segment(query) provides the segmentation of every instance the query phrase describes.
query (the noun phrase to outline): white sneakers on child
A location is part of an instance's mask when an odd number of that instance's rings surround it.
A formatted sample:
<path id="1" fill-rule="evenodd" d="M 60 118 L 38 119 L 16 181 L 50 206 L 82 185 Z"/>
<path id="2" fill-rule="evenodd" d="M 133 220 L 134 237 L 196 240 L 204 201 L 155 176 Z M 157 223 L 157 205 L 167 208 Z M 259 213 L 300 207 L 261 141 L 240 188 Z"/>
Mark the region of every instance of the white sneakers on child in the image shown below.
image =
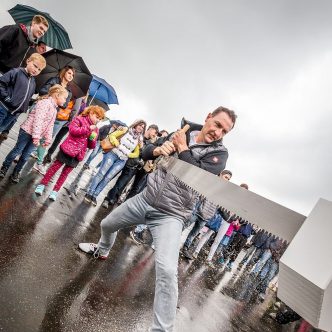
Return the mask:
<path id="1" fill-rule="evenodd" d="M 52 201 L 56 201 L 57 196 L 58 192 L 54 191 L 52 191 L 49 196 L 49 199 Z"/>
<path id="2" fill-rule="evenodd" d="M 45 187 L 45 185 L 41 184 L 40 184 L 36 187 L 35 192 L 36 194 L 40 196 L 43 194 Z"/>

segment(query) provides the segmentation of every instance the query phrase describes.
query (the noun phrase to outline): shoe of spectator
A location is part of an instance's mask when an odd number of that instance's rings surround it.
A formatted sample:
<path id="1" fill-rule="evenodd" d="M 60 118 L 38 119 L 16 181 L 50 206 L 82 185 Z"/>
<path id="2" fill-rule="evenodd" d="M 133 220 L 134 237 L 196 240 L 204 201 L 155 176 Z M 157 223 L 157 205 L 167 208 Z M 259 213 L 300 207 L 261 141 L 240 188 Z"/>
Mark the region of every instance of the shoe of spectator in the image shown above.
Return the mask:
<path id="1" fill-rule="evenodd" d="M 281 301 L 276 301 L 274 304 L 274 306 L 278 309 L 279 309 L 281 305 Z"/>
<path id="2" fill-rule="evenodd" d="M 19 183 L 19 178 L 20 180 L 19 173 L 17 172 L 13 172 L 10 177 L 10 178 L 13 183 Z"/>
<path id="3" fill-rule="evenodd" d="M 36 151 L 33 151 L 30 155 L 32 158 L 37 159 L 38 159 L 38 156 Z"/>
<path id="4" fill-rule="evenodd" d="M 226 265 L 226 269 L 229 271 L 233 270 L 232 269 L 232 265 L 234 264 L 230 262 Z"/>
<path id="5" fill-rule="evenodd" d="M 84 198 L 84 199 L 87 203 L 91 203 L 92 199 L 92 196 L 88 194 L 86 194 Z"/>
<path id="6" fill-rule="evenodd" d="M 56 201 L 58 192 L 54 191 L 52 191 L 49 196 L 49 199 L 52 201 Z"/>
<path id="7" fill-rule="evenodd" d="M 97 206 L 97 201 L 95 197 L 93 196 L 91 196 L 91 202 L 93 206 Z"/>
<path id="8" fill-rule="evenodd" d="M 273 319 L 276 319 L 277 313 L 273 313 L 273 312 L 269 314 L 269 317 Z"/>
<path id="9" fill-rule="evenodd" d="M 45 185 L 41 184 L 40 184 L 36 187 L 35 192 L 36 194 L 40 196 L 43 194 L 45 187 Z"/>
<path id="10" fill-rule="evenodd" d="M 199 253 L 195 251 L 192 255 L 193 259 L 196 259 L 197 258 Z"/>
<path id="11" fill-rule="evenodd" d="M 181 251 L 181 255 L 189 259 L 192 259 L 192 255 L 190 253 L 188 248 L 187 247 L 183 247 Z"/>
<path id="12" fill-rule="evenodd" d="M 225 262 L 224 258 L 222 257 L 220 257 L 217 261 L 218 264 L 223 265 Z"/>
<path id="13" fill-rule="evenodd" d="M 2 141 L 7 139 L 8 137 L 8 132 L 2 132 L 0 135 L 0 140 L 2 140 Z"/>
<path id="14" fill-rule="evenodd" d="M 51 155 L 47 153 L 43 160 L 43 163 L 44 165 L 52 162 L 52 160 Z"/>
<path id="15" fill-rule="evenodd" d="M 5 177 L 8 170 L 8 169 L 2 166 L 0 170 L 0 178 L 4 178 Z"/>
<path id="16" fill-rule="evenodd" d="M 102 204 L 102 208 L 103 206 L 106 210 L 107 209 L 109 208 L 109 204 L 108 200 L 105 199 Z"/>
<path id="17" fill-rule="evenodd" d="M 97 244 L 91 243 L 79 243 L 78 248 L 82 251 L 86 253 L 94 256 L 94 258 L 97 258 L 102 260 L 106 260 L 108 256 L 106 255 L 102 255 L 99 249 L 98 248 Z"/>
<path id="18" fill-rule="evenodd" d="M 215 266 L 212 261 L 208 260 L 210 261 L 207 260 L 206 262 L 207 266 L 211 268 L 215 268 Z"/>
<path id="19" fill-rule="evenodd" d="M 262 300 L 262 303 L 265 299 L 265 293 L 259 293 L 258 297 L 261 302 Z"/>
<path id="20" fill-rule="evenodd" d="M 33 167 L 33 169 L 39 173 L 39 174 L 44 175 L 46 174 L 46 170 L 45 166 L 41 165 L 43 164 L 38 164 L 36 163 Z"/>

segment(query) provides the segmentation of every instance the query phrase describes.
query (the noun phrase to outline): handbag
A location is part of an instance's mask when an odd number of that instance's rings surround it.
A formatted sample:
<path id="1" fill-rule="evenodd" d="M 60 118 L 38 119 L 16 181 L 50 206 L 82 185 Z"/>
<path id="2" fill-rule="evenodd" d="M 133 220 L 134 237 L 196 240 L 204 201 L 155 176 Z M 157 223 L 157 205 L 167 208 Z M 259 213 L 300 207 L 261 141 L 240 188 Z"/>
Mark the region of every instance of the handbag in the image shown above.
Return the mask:
<path id="1" fill-rule="evenodd" d="M 110 142 L 109 135 L 107 135 L 102 141 L 101 139 L 100 145 L 102 148 L 104 153 L 106 153 L 112 150 L 115 146 Z M 117 137 L 117 140 L 119 140 L 126 134 L 127 130 L 125 132 Z"/>
<path id="2" fill-rule="evenodd" d="M 106 153 L 112 150 L 115 146 L 110 142 L 109 135 L 107 135 L 106 138 L 103 139 L 100 143 L 101 146 L 104 153 Z"/>

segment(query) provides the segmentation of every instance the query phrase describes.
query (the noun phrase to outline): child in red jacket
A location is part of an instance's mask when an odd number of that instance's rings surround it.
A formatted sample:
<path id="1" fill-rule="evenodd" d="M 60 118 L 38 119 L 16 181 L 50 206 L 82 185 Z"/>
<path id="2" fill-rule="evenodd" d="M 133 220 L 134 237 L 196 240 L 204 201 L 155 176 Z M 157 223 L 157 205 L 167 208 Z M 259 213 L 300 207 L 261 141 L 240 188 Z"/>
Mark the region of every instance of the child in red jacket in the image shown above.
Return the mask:
<path id="1" fill-rule="evenodd" d="M 64 167 L 53 189 L 48 198 L 55 201 L 57 197 L 58 192 L 62 186 L 70 172 L 77 166 L 79 162 L 83 160 L 88 148 L 92 149 L 95 147 L 98 135 L 98 129 L 96 125 L 98 121 L 104 118 L 104 109 L 98 106 L 90 106 L 85 109 L 81 115 L 76 117 L 69 125 L 69 135 L 60 146 L 60 150 L 54 162 L 50 166 L 40 183 L 36 188 L 35 193 L 41 196 L 45 188 L 45 187 L 58 170 L 64 165 Z"/>

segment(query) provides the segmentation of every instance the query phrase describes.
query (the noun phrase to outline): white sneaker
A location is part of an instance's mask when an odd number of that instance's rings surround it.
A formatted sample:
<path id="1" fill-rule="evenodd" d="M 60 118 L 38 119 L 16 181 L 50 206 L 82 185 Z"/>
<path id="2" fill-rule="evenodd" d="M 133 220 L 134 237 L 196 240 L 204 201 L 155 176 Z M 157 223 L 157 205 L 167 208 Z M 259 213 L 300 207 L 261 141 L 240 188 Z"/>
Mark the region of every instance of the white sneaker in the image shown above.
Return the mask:
<path id="1" fill-rule="evenodd" d="M 98 258 L 102 260 L 106 260 L 108 256 L 104 255 L 100 255 L 97 244 L 91 243 L 79 243 L 78 247 L 79 247 L 80 250 L 86 253 L 94 256 L 94 258 Z"/>
<path id="2" fill-rule="evenodd" d="M 46 173 L 46 167 L 40 164 L 38 164 L 36 163 L 33 167 L 33 169 L 42 175 L 45 175 Z"/>

